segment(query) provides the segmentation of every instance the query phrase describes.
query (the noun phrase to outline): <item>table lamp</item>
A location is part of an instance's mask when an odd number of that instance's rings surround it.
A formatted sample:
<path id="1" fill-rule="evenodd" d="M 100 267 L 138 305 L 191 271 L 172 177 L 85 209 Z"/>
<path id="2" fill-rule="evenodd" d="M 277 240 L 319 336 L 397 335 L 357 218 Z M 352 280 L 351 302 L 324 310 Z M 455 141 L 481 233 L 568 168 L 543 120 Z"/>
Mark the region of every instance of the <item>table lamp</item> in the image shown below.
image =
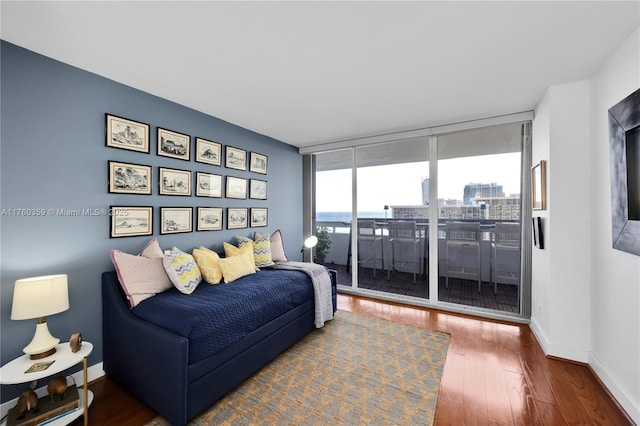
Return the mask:
<path id="1" fill-rule="evenodd" d="M 38 318 L 35 334 L 31 342 L 23 349 L 24 353 L 30 355 L 30 359 L 38 359 L 46 357 L 56 352 L 55 347 L 61 340 L 54 337 L 49 332 L 45 316 L 59 313 L 69 309 L 68 288 L 68 279 L 66 274 L 61 274 L 22 279 L 15 282 L 11 316 L 11 320 L 21 320 Z"/>
<path id="2" fill-rule="evenodd" d="M 304 243 L 304 247 L 309 249 L 310 255 L 310 260 L 313 264 L 312 248 L 316 246 L 318 242 L 318 238 L 314 235 L 311 235 L 305 239 Z"/>

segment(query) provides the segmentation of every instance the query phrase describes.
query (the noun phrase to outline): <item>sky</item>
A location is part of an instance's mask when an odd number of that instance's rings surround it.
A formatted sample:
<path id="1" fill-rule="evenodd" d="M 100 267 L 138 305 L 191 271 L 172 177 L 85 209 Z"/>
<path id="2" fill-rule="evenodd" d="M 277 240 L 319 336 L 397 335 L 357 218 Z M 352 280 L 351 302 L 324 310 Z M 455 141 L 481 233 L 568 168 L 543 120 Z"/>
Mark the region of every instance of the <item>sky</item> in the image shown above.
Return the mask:
<path id="1" fill-rule="evenodd" d="M 385 205 L 422 205 L 422 180 L 429 176 L 429 162 L 410 163 L 362 168 L 358 168 L 358 209 L 362 212 L 382 211 Z M 438 165 L 439 179 L 438 198 L 457 199 L 462 200 L 464 186 L 469 183 L 496 183 L 502 186 L 506 195 L 520 193 L 520 153 L 503 154 L 457 158 L 446 160 L 440 160 Z M 316 186 L 316 211 L 323 212 L 351 211 L 352 200 L 351 195 L 351 170 L 338 170 L 336 171 L 318 172 Z"/>

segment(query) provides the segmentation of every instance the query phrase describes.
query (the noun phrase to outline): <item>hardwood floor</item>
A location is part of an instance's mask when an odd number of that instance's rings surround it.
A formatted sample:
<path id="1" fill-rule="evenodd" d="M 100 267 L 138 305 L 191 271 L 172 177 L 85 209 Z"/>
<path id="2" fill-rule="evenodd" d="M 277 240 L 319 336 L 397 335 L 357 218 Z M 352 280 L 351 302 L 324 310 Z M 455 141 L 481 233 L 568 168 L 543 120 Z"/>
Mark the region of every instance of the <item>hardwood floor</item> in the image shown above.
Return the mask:
<path id="1" fill-rule="evenodd" d="M 423 308 L 414 307 L 339 294 L 338 305 L 340 309 L 450 333 L 451 339 L 444 370 L 436 411 L 435 425 L 634 425 L 586 366 L 546 357 L 527 325 L 509 324 Z M 102 378 L 91 384 L 95 399 L 89 413 L 90 425 L 141 426 L 155 418 L 155 413 L 108 378 Z M 83 422 L 77 421 L 73 424 L 80 426 Z"/>

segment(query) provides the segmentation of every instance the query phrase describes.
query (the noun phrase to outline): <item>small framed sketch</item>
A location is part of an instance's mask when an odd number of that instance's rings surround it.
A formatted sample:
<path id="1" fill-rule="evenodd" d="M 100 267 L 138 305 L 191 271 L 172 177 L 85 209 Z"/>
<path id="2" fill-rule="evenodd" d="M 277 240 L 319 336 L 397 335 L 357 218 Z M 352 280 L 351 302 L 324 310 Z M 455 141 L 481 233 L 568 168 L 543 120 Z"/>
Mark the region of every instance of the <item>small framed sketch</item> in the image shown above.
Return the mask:
<path id="1" fill-rule="evenodd" d="M 157 143 L 157 155 L 175 158 L 188 161 L 190 160 L 190 136 L 161 128 L 158 128 Z"/>
<path id="2" fill-rule="evenodd" d="M 227 208 L 227 229 L 234 229 L 247 228 L 247 208 Z"/>
<path id="3" fill-rule="evenodd" d="M 110 227 L 110 237 L 112 238 L 153 235 L 153 207 L 115 206 L 110 206 L 110 213 L 111 222 Z"/>
<path id="4" fill-rule="evenodd" d="M 159 170 L 159 184 L 160 188 L 159 193 L 161 195 L 168 195 L 191 196 L 191 172 L 186 170 L 171 169 L 160 167 Z"/>
<path id="5" fill-rule="evenodd" d="M 215 197 L 217 198 L 222 197 L 222 176 L 220 175 L 204 173 L 200 172 L 196 172 L 196 196 L 207 197 Z"/>
<path id="6" fill-rule="evenodd" d="M 546 164 L 545 160 L 541 160 L 538 164 L 532 167 L 531 187 L 532 201 L 532 210 L 546 210 Z"/>
<path id="7" fill-rule="evenodd" d="M 109 170 L 109 193 L 137 194 L 142 195 L 151 195 L 151 182 L 152 170 L 151 166 L 142 165 L 110 161 L 108 162 Z"/>
<path id="8" fill-rule="evenodd" d="M 225 194 L 226 198 L 247 199 L 247 179 L 228 176 L 226 178 L 226 190 Z"/>
<path id="9" fill-rule="evenodd" d="M 219 143 L 210 141 L 200 138 L 196 138 L 196 152 L 195 161 L 212 165 L 219 166 L 221 165 L 221 155 L 222 145 Z"/>
<path id="10" fill-rule="evenodd" d="M 267 181 L 258 180 L 254 179 L 250 179 L 250 189 L 249 198 L 254 199 L 258 199 L 267 200 Z"/>
<path id="11" fill-rule="evenodd" d="M 160 207 L 160 234 L 168 234 L 192 232 L 193 207 Z"/>
<path id="12" fill-rule="evenodd" d="M 215 207 L 197 207 L 197 231 L 209 231 L 222 230 L 223 222 L 223 209 Z"/>
<path id="13" fill-rule="evenodd" d="M 240 170 L 246 170 L 246 151 L 241 149 L 235 148 L 230 146 L 226 146 L 225 157 L 225 167 L 228 168 Z"/>
<path id="14" fill-rule="evenodd" d="M 106 146 L 111 147 L 141 152 L 146 153 L 150 153 L 149 134 L 150 125 L 144 123 L 138 122 L 108 114 L 106 114 Z"/>
<path id="15" fill-rule="evenodd" d="M 250 226 L 253 227 L 266 227 L 268 219 L 268 208 L 251 208 L 250 211 L 251 215 L 251 219 Z"/>
<path id="16" fill-rule="evenodd" d="M 267 174 L 267 164 L 268 156 L 252 152 L 250 154 L 250 171 L 253 172 L 263 174 Z"/>

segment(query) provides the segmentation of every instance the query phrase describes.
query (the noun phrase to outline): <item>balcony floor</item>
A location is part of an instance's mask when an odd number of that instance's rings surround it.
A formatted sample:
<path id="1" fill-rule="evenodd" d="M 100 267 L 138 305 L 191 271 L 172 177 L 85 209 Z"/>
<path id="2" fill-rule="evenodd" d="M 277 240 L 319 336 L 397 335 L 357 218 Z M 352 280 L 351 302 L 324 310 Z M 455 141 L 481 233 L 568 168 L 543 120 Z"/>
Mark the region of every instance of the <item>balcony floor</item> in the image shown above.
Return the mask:
<path id="1" fill-rule="evenodd" d="M 495 310 L 513 313 L 519 313 L 518 286 L 506 284 L 498 284 L 496 295 L 493 291 L 493 284 L 488 282 L 482 282 L 480 294 L 477 288 L 477 282 L 468 280 L 452 278 L 449 279 L 449 288 L 445 288 L 445 277 L 440 277 L 438 290 L 440 301 Z M 415 285 L 413 281 L 413 274 L 401 272 L 391 272 L 391 280 L 387 280 L 387 271 L 377 270 L 375 279 L 373 275 L 373 269 L 361 267 L 359 271 L 359 288 L 374 290 L 378 291 L 427 299 L 429 295 L 427 279 L 420 275 L 417 276 Z M 351 273 L 346 271 L 346 266 L 329 263 L 325 266 L 338 271 L 338 284 L 351 286 Z"/>

